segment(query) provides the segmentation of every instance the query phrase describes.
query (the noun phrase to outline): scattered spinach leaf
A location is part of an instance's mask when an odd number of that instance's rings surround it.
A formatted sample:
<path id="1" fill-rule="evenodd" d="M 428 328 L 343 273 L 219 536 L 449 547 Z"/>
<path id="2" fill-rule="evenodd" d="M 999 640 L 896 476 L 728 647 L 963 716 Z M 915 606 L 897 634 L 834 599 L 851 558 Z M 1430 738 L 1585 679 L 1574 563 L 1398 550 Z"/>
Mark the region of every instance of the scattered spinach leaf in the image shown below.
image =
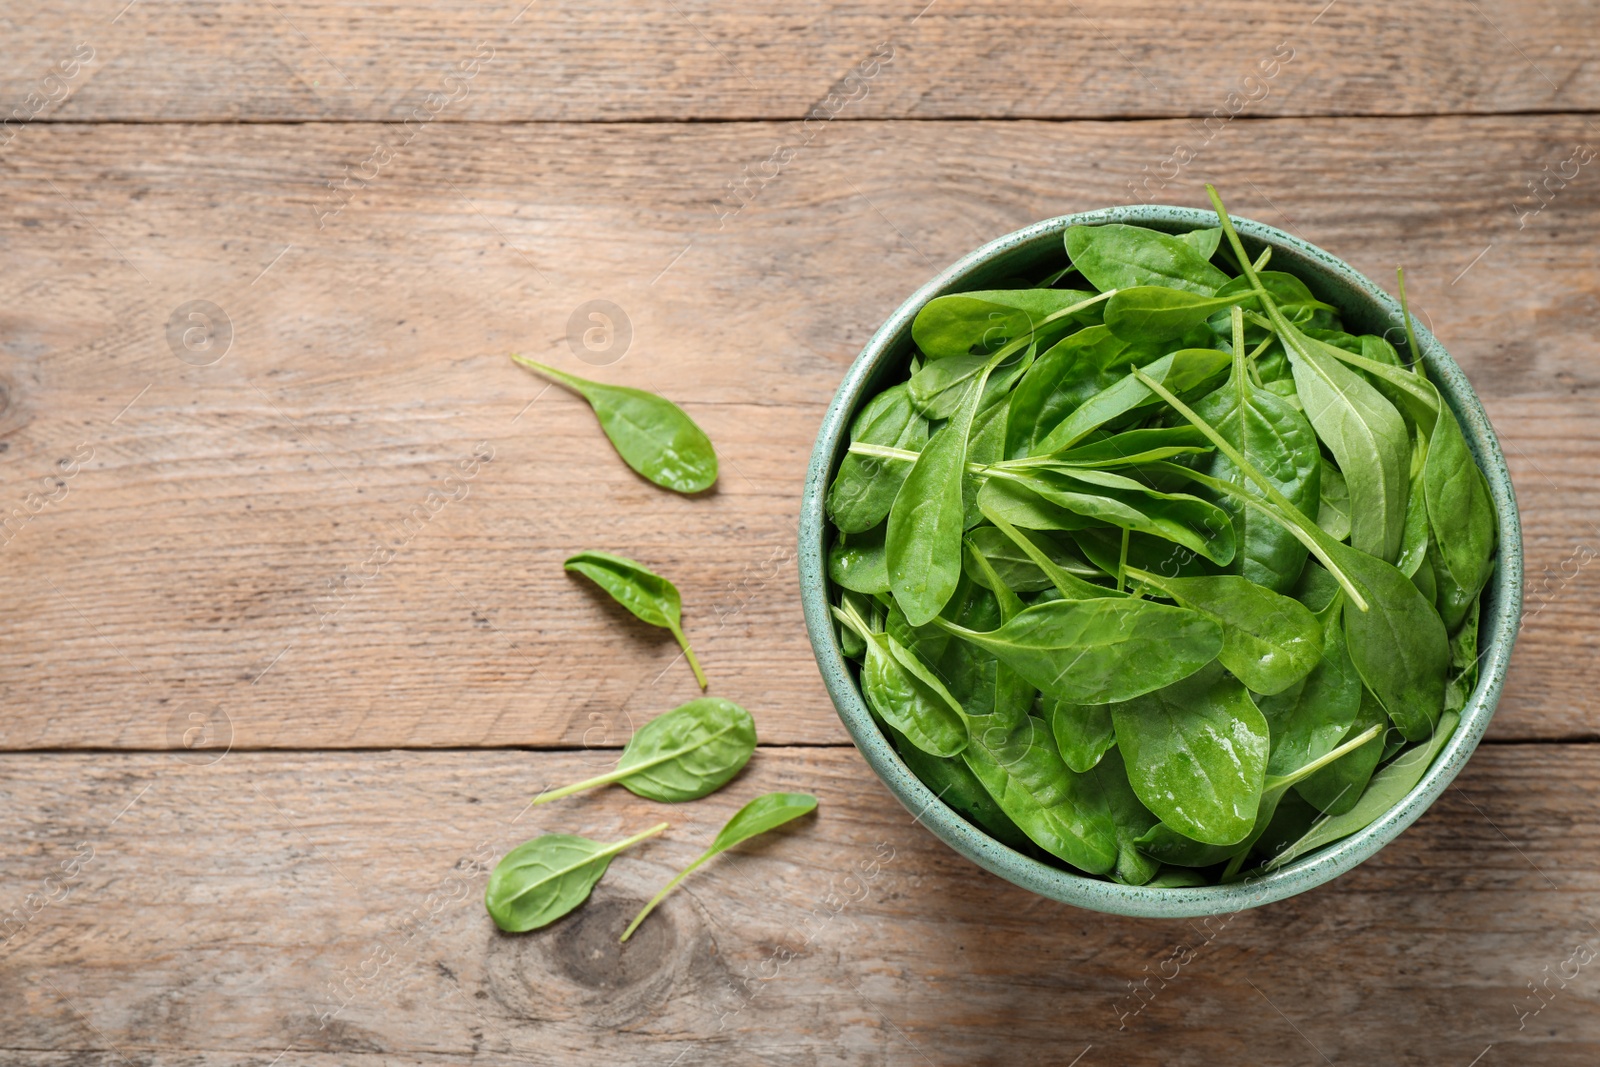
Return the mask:
<path id="1" fill-rule="evenodd" d="M 543 927 L 567 914 L 587 900 L 593 888 L 606 871 L 612 858 L 622 851 L 669 828 L 665 822 L 620 842 L 607 844 L 572 835 L 544 835 L 517 846 L 505 855 L 490 874 L 485 892 L 485 907 L 498 927 L 506 932 L 519 933 Z"/>
<path id="2" fill-rule="evenodd" d="M 652 572 L 634 560 L 596 550 L 577 553 L 565 561 L 564 568 L 586 576 L 638 618 L 650 625 L 668 629 L 678 642 L 702 690 L 707 687 L 707 680 L 681 626 L 681 600 L 677 589 L 670 581 Z"/>
<path id="3" fill-rule="evenodd" d="M 628 741 L 614 770 L 581 782 L 539 794 L 532 803 L 541 805 L 586 789 L 616 783 L 644 798 L 664 802 L 679 802 L 702 798 L 729 782 L 749 760 L 757 745 L 754 719 L 743 707 L 721 698 L 702 697 L 688 702 L 647 722 Z"/>
<path id="4" fill-rule="evenodd" d="M 620 937 L 620 941 L 626 942 L 640 924 L 670 892 L 692 872 L 714 857 L 751 838 L 770 831 L 815 810 L 818 800 L 810 794 L 778 792 L 759 796 L 744 806 L 726 823 L 705 852 L 671 880 L 635 917 Z"/>
<path id="5" fill-rule="evenodd" d="M 630 387 L 608 385 L 579 378 L 515 354 L 511 359 L 582 396 L 590 404 L 604 432 L 628 466 L 655 484 L 682 493 L 697 493 L 709 488 L 717 479 L 717 459 L 710 439 L 680 407 L 661 396 Z"/>

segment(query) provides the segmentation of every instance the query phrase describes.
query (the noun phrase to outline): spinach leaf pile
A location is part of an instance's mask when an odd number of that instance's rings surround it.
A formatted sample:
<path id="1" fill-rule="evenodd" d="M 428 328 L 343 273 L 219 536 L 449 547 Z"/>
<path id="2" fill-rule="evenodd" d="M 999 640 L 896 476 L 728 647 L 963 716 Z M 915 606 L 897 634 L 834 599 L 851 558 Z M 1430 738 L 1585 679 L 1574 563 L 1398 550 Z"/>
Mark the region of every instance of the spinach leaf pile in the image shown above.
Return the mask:
<path id="1" fill-rule="evenodd" d="M 1346 333 L 1338 312 L 1292 273 L 1268 269 L 1270 248 L 1251 261 L 1213 189 L 1220 226 L 1175 235 L 1131 225 L 1071 226 L 1064 235 L 1064 258 L 1034 285 L 935 297 L 918 312 L 907 373 L 862 406 L 828 496 L 833 614 L 871 712 L 913 772 L 971 822 L 1016 850 L 1127 884 L 1195 885 L 1268 871 L 1371 824 L 1412 789 L 1450 736 L 1477 681 L 1479 599 L 1495 562 L 1496 523 L 1488 486 L 1454 414 L 1424 372 L 1406 311 L 1406 359 L 1384 337 Z"/>

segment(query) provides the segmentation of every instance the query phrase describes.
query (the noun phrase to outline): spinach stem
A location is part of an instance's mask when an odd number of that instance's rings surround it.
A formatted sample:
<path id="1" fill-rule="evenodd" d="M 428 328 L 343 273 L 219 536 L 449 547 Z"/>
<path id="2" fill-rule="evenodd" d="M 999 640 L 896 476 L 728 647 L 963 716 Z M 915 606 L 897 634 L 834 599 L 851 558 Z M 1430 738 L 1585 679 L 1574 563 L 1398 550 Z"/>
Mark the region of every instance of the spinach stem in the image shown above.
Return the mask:
<path id="1" fill-rule="evenodd" d="M 619 939 L 619 943 L 626 942 L 635 930 L 666 896 L 692 872 L 709 860 L 715 853 L 709 849 L 667 883 L 634 918 Z"/>
<path id="2" fill-rule="evenodd" d="M 1121 593 L 1125 587 L 1125 581 L 1128 570 L 1127 562 L 1130 536 L 1130 530 L 1124 526 L 1122 531 L 1118 565 L 1116 575 L 1116 590 Z"/>
<path id="3" fill-rule="evenodd" d="M 548 366 L 512 352 L 510 359 L 582 395 L 583 391 L 577 378 Z"/>
<path id="4" fill-rule="evenodd" d="M 1397 282 L 1402 312 L 1403 321 L 1412 368 L 1425 376 L 1421 352 L 1415 337 L 1412 320 L 1409 310 L 1406 295 L 1403 268 L 1397 268 Z"/>
<path id="5" fill-rule="evenodd" d="M 1052 560 L 1029 538 L 992 510 L 986 509 L 980 501 L 980 512 L 1027 555 L 1032 562 L 1042 570 L 1065 600 L 1097 599 L 1109 595 L 1111 590 L 1095 585 L 1067 572 Z"/>
<path id="6" fill-rule="evenodd" d="M 672 626 L 671 631 L 677 640 L 690 665 L 702 691 L 708 689 L 708 682 L 683 630 L 678 626 Z"/>
<path id="7" fill-rule="evenodd" d="M 914 462 L 921 453 L 908 450 L 862 442 L 856 442 L 849 445 L 847 451 L 854 454 Z"/>
<path id="8" fill-rule="evenodd" d="M 1359 735 L 1343 743 L 1324 755 L 1282 776 L 1268 776 L 1264 785 L 1264 792 L 1276 789 L 1282 792 L 1353 751 L 1380 735 L 1385 729 L 1385 725 L 1379 724 L 1369 728 Z"/>
<path id="9" fill-rule="evenodd" d="M 1231 317 L 1233 348 L 1233 373 L 1237 404 L 1242 420 L 1246 406 L 1246 382 L 1260 385 L 1258 373 L 1253 379 L 1249 373 L 1254 367 L 1244 348 L 1244 330 L 1243 309 L 1235 304 L 1231 309 Z"/>

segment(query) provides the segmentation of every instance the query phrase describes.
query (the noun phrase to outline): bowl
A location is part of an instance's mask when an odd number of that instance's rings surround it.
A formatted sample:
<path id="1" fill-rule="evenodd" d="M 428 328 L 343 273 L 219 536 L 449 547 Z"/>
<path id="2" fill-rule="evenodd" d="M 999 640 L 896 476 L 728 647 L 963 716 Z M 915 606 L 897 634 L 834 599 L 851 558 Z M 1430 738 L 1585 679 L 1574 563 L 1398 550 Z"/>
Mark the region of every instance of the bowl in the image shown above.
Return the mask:
<path id="1" fill-rule="evenodd" d="M 840 717 L 866 762 L 917 821 L 970 861 L 1012 883 L 1053 900 L 1117 915 L 1175 918 L 1229 913 L 1287 898 L 1332 880 L 1373 855 L 1417 819 L 1456 777 L 1480 741 L 1498 703 L 1521 614 L 1523 562 L 1519 519 L 1507 466 L 1487 415 L 1463 372 L 1428 329 L 1414 326 L 1426 370 L 1459 420 L 1473 454 L 1487 476 L 1497 520 L 1499 544 L 1496 569 L 1485 589 L 1480 635 L 1480 678 L 1455 732 L 1414 790 L 1367 828 L 1267 874 L 1232 884 L 1190 888 L 1155 888 L 1120 885 L 1053 866 L 1009 849 L 947 806 L 908 769 L 870 715 L 836 635 L 828 607 L 826 491 L 848 444 L 849 426 L 857 409 L 902 372 L 912 349 L 911 326 L 917 311 L 936 296 L 993 287 L 1004 278 L 1035 275 L 1050 261 L 1063 262 L 1063 233 L 1069 226 L 1126 223 L 1176 233 L 1220 224 L 1214 212 L 1173 206 L 1137 205 L 1057 217 L 1001 237 L 965 256 L 915 292 L 874 334 L 850 369 L 822 421 L 803 491 L 798 545 L 802 603 L 810 641 L 824 681 Z M 1338 308 L 1349 332 L 1404 336 L 1400 304 L 1343 261 L 1306 242 L 1262 223 L 1235 217 L 1234 223 L 1252 258 L 1271 245 L 1273 269 L 1296 273 L 1318 298 Z"/>

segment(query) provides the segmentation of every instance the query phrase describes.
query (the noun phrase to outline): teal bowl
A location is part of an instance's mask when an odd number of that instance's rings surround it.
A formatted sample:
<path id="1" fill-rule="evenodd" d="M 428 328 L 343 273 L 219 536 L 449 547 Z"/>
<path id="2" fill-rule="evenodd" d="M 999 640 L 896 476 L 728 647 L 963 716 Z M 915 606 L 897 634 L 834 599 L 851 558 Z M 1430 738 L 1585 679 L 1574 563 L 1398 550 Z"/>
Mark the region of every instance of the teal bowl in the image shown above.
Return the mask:
<path id="1" fill-rule="evenodd" d="M 1174 233 L 1219 225 L 1213 212 L 1172 206 L 1129 206 L 1054 218 L 1004 236 L 963 257 L 912 295 L 876 332 L 849 370 L 823 420 L 809 467 L 802 500 L 798 544 L 802 604 L 813 652 L 837 712 L 869 766 L 922 825 L 975 864 L 1023 888 L 1064 903 L 1117 915 L 1175 918 L 1229 913 L 1287 898 L 1331 880 L 1370 857 L 1418 818 L 1458 774 L 1482 738 L 1500 697 L 1521 614 L 1523 563 L 1519 518 L 1507 466 L 1488 417 L 1462 370 L 1430 332 L 1417 323 L 1415 330 L 1426 368 L 1459 420 L 1476 458 L 1488 477 L 1498 520 L 1499 552 L 1496 570 L 1486 589 L 1480 637 L 1480 679 L 1456 731 L 1421 781 L 1403 800 L 1363 830 L 1266 875 L 1227 885 L 1191 888 L 1128 887 L 1052 866 L 1009 849 L 947 806 L 909 770 L 869 715 L 852 669 L 841 651 L 828 609 L 826 490 L 848 445 L 848 428 L 858 407 L 903 372 L 912 349 L 911 326 L 917 311 L 936 296 L 994 287 L 1004 278 L 1036 275 L 1047 263 L 1064 261 L 1063 232 L 1069 225 L 1136 224 Z M 1317 297 L 1339 309 L 1350 332 L 1403 337 L 1403 317 L 1397 301 L 1341 260 L 1278 229 L 1238 218 L 1235 224 L 1252 258 L 1271 245 L 1273 268 L 1298 274 Z"/>

